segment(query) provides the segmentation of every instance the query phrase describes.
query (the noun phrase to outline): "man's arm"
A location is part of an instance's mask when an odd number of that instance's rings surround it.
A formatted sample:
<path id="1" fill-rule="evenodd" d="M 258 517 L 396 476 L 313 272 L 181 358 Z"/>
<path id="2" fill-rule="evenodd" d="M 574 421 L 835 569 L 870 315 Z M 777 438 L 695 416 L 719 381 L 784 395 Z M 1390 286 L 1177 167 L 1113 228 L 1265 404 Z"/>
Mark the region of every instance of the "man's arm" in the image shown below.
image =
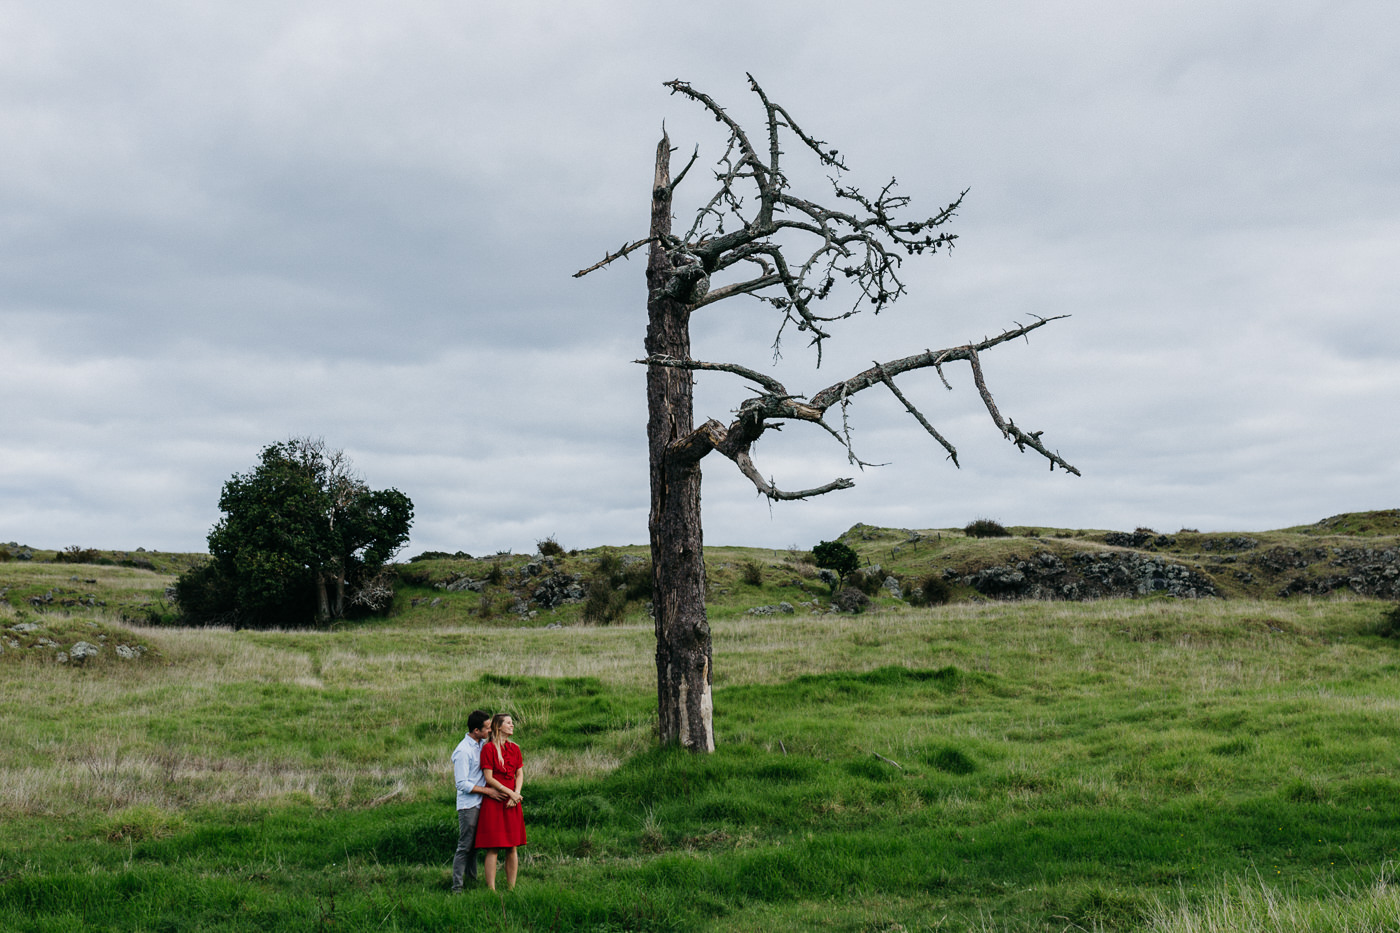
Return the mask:
<path id="1" fill-rule="evenodd" d="M 468 768 L 466 756 L 461 754 L 460 747 L 453 752 L 452 758 L 455 786 L 460 793 L 473 793 L 477 792 L 473 785 L 469 783 Z"/>

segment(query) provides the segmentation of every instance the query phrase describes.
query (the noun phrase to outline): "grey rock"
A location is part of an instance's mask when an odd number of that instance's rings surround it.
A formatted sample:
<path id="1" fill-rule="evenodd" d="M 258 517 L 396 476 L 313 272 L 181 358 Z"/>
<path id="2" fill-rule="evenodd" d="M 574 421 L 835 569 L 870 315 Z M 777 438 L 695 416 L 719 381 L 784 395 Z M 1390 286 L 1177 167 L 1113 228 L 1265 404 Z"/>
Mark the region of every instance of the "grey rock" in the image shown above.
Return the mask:
<path id="1" fill-rule="evenodd" d="M 90 658 L 100 655 L 101 651 L 100 646 L 84 641 L 80 641 L 73 645 L 69 652 L 69 656 L 72 661 L 78 663 L 84 662 Z"/>
<path id="2" fill-rule="evenodd" d="M 883 582 L 883 586 L 895 599 L 903 599 L 902 589 L 897 579 L 892 576 L 887 576 Z"/>
<path id="3" fill-rule="evenodd" d="M 118 657 L 124 660 L 132 660 L 140 657 L 145 650 L 143 646 L 139 646 L 135 647 L 123 644 L 120 644 L 115 647 L 115 652 Z"/>
<path id="4" fill-rule="evenodd" d="M 565 604 L 580 602 L 587 596 L 580 575 L 572 575 L 559 572 L 554 572 L 542 578 L 531 594 L 533 601 L 543 609 L 553 609 Z"/>
<path id="5" fill-rule="evenodd" d="M 756 607 L 747 610 L 747 614 L 761 616 L 767 616 L 775 614 L 791 614 L 795 612 L 794 608 L 790 603 L 783 601 L 776 605 L 768 605 Z"/>
<path id="6" fill-rule="evenodd" d="M 10 627 L 11 631 L 22 633 L 26 633 L 38 630 L 41 626 L 35 623 L 23 622 L 14 625 Z"/>

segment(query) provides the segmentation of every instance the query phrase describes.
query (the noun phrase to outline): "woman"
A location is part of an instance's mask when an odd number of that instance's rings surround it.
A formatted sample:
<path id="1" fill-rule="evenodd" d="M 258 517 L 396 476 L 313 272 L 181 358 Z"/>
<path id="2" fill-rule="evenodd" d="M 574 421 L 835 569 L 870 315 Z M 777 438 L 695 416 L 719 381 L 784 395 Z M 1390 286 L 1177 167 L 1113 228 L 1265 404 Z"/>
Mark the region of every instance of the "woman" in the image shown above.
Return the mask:
<path id="1" fill-rule="evenodd" d="M 492 718 L 490 741 L 482 747 L 480 761 L 485 783 L 506 795 L 504 800 L 483 799 L 477 829 L 475 846 L 486 851 L 484 862 L 484 874 L 487 887 L 496 890 L 497 856 L 502 851 L 506 851 L 506 881 L 508 889 L 514 889 L 518 868 L 517 846 L 527 844 L 522 810 L 523 758 L 519 746 L 509 740 L 514 731 L 513 718 L 507 714 L 499 714 Z"/>

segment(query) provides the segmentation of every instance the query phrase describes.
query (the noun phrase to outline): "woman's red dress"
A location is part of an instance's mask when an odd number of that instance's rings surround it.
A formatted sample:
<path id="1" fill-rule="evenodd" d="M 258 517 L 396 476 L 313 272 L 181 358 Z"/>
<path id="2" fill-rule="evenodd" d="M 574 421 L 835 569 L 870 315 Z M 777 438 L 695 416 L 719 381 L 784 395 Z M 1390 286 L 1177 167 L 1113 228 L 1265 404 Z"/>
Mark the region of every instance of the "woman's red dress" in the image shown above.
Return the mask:
<path id="1" fill-rule="evenodd" d="M 521 806 L 506 807 L 506 802 L 483 797 L 476 833 L 475 844 L 477 848 L 507 848 L 526 844 L 526 835 Z M 519 745 L 506 741 L 500 753 L 493 742 L 483 744 L 480 758 L 482 770 L 492 770 L 492 776 L 505 787 L 515 790 L 517 774 L 524 763 Z"/>

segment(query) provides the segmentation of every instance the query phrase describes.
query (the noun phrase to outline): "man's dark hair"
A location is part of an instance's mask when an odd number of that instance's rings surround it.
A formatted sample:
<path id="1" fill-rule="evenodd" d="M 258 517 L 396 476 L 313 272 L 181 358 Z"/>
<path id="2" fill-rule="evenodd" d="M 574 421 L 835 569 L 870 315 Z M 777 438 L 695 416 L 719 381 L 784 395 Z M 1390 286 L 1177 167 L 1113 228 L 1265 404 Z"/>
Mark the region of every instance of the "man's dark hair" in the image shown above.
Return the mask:
<path id="1" fill-rule="evenodd" d="M 468 731 L 475 731 L 490 720 L 493 717 L 491 713 L 478 709 L 469 714 L 468 721 Z"/>

